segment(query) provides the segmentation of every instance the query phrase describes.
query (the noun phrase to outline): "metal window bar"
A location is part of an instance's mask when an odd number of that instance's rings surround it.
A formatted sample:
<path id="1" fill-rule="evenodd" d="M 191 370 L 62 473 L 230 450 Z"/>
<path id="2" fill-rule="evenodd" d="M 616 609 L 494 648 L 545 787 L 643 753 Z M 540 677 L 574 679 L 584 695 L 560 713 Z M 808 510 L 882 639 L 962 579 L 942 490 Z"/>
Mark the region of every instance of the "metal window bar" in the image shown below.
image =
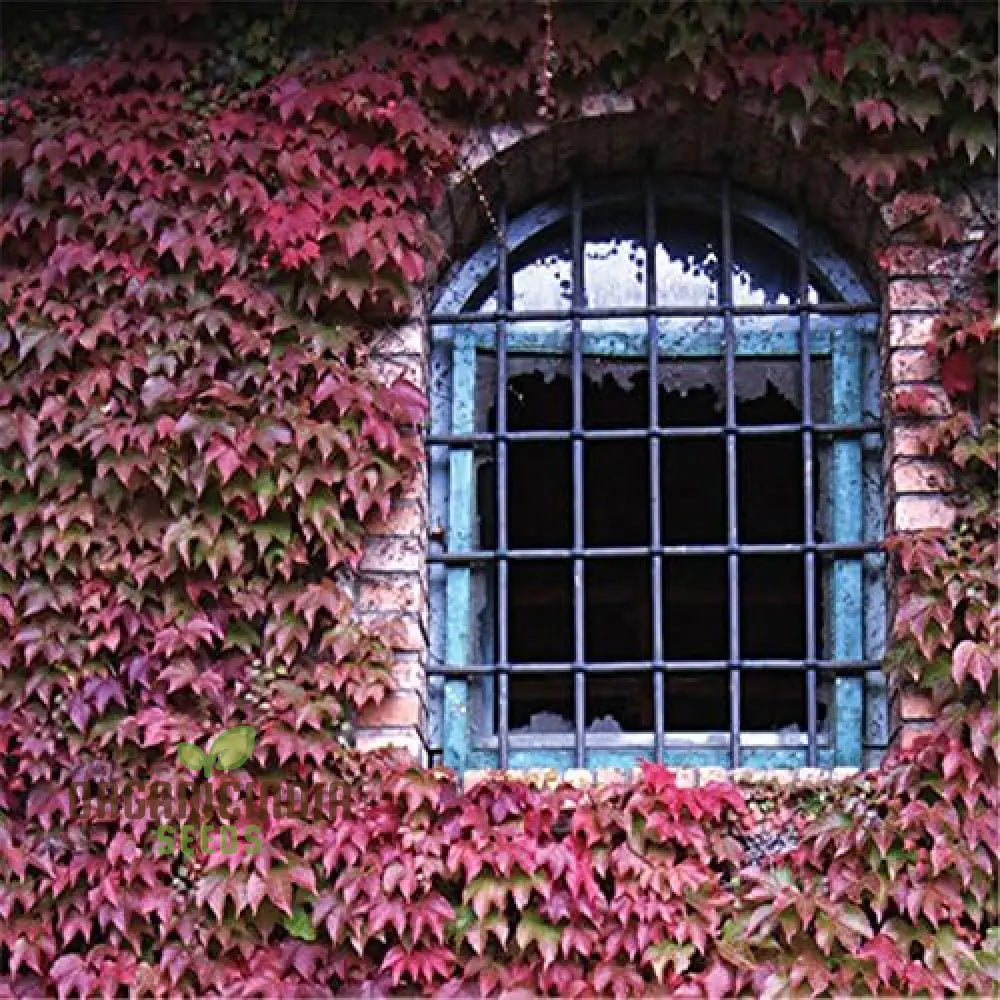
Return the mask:
<path id="1" fill-rule="evenodd" d="M 571 375 L 572 385 L 572 445 L 573 530 L 574 548 L 580 551 L 584 546 L 584 526 L 583 493 L 584 488 L 583 391 L 582 320 L 575 315 L 572 321 Z M 573 694 L 574 698 L 574 755 L 576 768 L 585 768 L 586 752 L 585 589 L 585 564 L 582 556 L 574 555 L 572 559 L 574 654 Z M 571 191 L 571 278 L 572 302 L 575 310 L 582 310 L 585 302 L 584 275 L 583 204 L 581 180 L 575 179 Z"/>
<path id="2" fill-rule="evenodd" d="M 505 553 L 508 547 L 507 517 L 508 511 L 507 466 L 507 365 L 506 321 L 498 318 L 496 326 L 497 351 L 496 390 L 496 443 L 497 579 L 497 696 L 498 764 L 501 769 L 507 769 L 509 761 L 509 653 L 508 574 L 509 564 Z M 497 248 L 497 300 L 506 312 L 510 309 L 511 292 L 507 264 L 507 207 L 506 194 L 502 191 L 497 217 L 501 236 Z"/>
<path id="3" fill-rule="evenodd" d="M 496 548 L 463 547 L 454 543 L 468 537 L 468 529 L 451 530 L 448 551 L 429 553 L 427 561 L 470 572 L 476 565 L 496 566 L 496 655 L 493 663 L 470 663 L 449 635 L 447 662 L 433 657 L 427 672 L 453 681 L 484 677 L 496 681 L 497 708 L 494 740 L 501 769 L 510 764 L 510 675 L 568 674 L 573 678 L 572 758 L 578 768 L 586 765 L 588 746 L 639 746 L 641 734 L 587 734 L 586 719 L 587 675 L 649 671 L 653 687 L 653 757 L 662 762 L 668 740 L 665 722 L 665 676 L 672 671 L 728 671 L 730 732 L 708 735 L 714 747 L 724 736 L 731 767 L 740 766 L 744 746 L 760 746 L 762 735 L 741 733 L 741 672 L 779 670 L 806 674 L 806 729 L 802 742 L 809 767 L 818 765 L 818 749 L 835 735 L 818 733 L 818 676 L 863 679 L 866 671 L 880 669 L 880 661 L 856 656 L 820 656 L 817 646 L 817 558 L 836 567 L 838 560 L 880 556 L 879 541 L 816 541 L 814 472 L 816 439 L 860 442 L 862 436 L 882 433 L 879 420 L 861 419 L 822 423 L 813 421 L 811 374 L 815 345 L 812 316 L 831 338 L 828 317 L 877 316 L 878 306 L 868 302 L 809 303 L 809 227 L 800 205 L 797 229 L 797 300 L 789 305 L 735 306 L 733 299 L 733 245 L 731 183 L 727 173 L 721 178 L 719 199 L 720 249 L 719 306 L 688 308 L 656 304 L 657 199 L 650 171 L 642 190 L 646 282 L 645 307 L 589 308 L 586 304 L 583 182 L 575 180 L 570 190 L 571 307 L 561 310 L 514 311 L 507 237 L 507 204 L 502 198 L 498 206 L 500 236 L 495 257 L 497 309 L 491 312 L 441 311 L 429 317 L 432 328 L 471 325 L 461 336 L 467 373 L 469 352 L 481 350 L 467 338 L 479 324 L 493 324 L 496 371 L 495 429 L 477 433 L 465 419 L 460 432 L 427 434 L 427 445 L 453 448 L 467 460 L 450 473 L 471 474 L 471 455 L 478 448 L 493 449 L 496 466 Z M 659 427 L 658 394 L 662 346 L 658 318 L 721 317 L 725 388 L 725 417 L 723 426 Z M 646 428 L 584 429 L 584 319 L 645 318 L 649 400 Z M 770 544 L 740 543 L 737 444 L 741 438 L 759 435 L 794 434 L 800 437 L 803 463 L 803 542 Z M 646 440 L 649 449 L 650 545 L 587 547 L 584 536 L 585 441 Z M 569 320 L 572 405 L 571 427 L 566 430 L 510 431 L 507 406 L 510 342 L 508 321 Z M 663 545 L 660 441 L 676 438 L 724 438 L 727 493 L 725 544 Z M 571 442 L 573 543 L 570 547 L 511 549 L 508 534 L 508 443 L 518 441 Z M 801 382 L 801 419 L 794 423 L 739 426 L 736 404 L 737 317 L 796 318 Z M 589 560 L 644 557 L 650 560 L 652 643 L 650 660 L 586 661 L 586 571 Z M 805 650 L 803 658 L 749 659 L 741 656 L 740 615 L 740 559 L 755 555 L 800 555 L 804 561 Z M 663 561 L 665 557 L 726 557 L 729 643 L 726 659 L 688 660 L 667 658 L 664 649 Z M 573 659 L 566 662 L 509 662 L 509 562 L 526 559 L 570 561 L 572 567 Z M 518 745 L 564 744 L 571 738 L 532 736 Z M 688 737 L 671 733 L 670 745 Z"/>
<path id="4" fill-rule="evenodd" d="M 647 320 L 648 358 L 648 427 L 650 510 L 652 668 L 654 759 L 658 765 L 664 760 L 665 708 L 665 680 L 662 664 L 664 658 L 663 639 L 663 557 L 659 550 L 661 546 L 660 439 L 653 431 L 659 424 L 659 342 L 656 317 L 650 312 Z M 650 310 L 656 306 L 657 283 L 656 274 L 656 249 L 657 235 L 655 194 L 650 163 L 644 181 L 644 237 L 646 272 L 646 305 Z"/>
<path id="5" fill-rule="evenodd" d="M 598 441 L 630 440 L 653 438 L 708 438 L 725 436 L 725 427 L 707 425 L 685 427 L 592 429 L 578 432 L 551 430 L 508 431 L 502 438 L 508 442 L 515 441 L 548 442 L 570 441 L 577 437 Z M 813 423 L 812 432 L 814 436 L 847 437 L 881 432 L 883 425 L 875 420 L 855 423 Z M 461 434 L 429 434 L 425 440 L 427 445 L 464 446 L 475 445 L 492 446 L 499 436 L 491 431 Z M 781 434 L 801 434 L 802 424 L 758 424 L 739 428 L 740 437 L 773 436 Z"/>
<path id="6" fill-rule="evenodd" d="M 815 542 L 809 545 L 803 542 L 748 543 L 743 545 L 726 545 L 707 542 L 703 545 L 620 545 L 599 548 L 511 549 L 473 549 L 451 552 L 430 552 L 427 557 L 428 563 L 442 563 L 447 566 L 460 566 L 495 562 L 502 559 L 509 562 L 527 559 L 540 561 L 558 559 L 633 559 L 669 556 L 695 559 L 708 556 L 783 556 L 804 555 L 812 552 L 827 558 L 876 555 L 883 551 L 879 542 Z"/>
<path id="7" fill-rule="evenodd" d="M 719 284 L 719 297 L 723 312 L 724 334 L 725 422 L 727 505 L 727 538 L 730 549 L 727 560 L 729 620 L 730 767 L 735 768 L 741 764 L 740 726 L 741 696 L 740 669 L 739 540 L 737 486 L 735 365 L 734 346 L 735 341 L 732 287 L 732 233 L 730 215 L 731 184 L 728 166 L 723 178 L 720 202 L 721 214 L 721 270 Z"/>
<path id="8" fill-rule="evenodd" d="M 804 552 L 804 588 L 806 660 L 807 766 L 816 768 L 818 761 L 818 708 L 817 673 L 814 664 L 817 658 L 816 630 L 817 626 L 815 579 L 816 561 L 814 512 L 814 462 L 812 422 L 811 343 L 810 314 L 804 311 L 799 313 L 800 333 L 800 355 L 803 479 L 803 536 L 807 547 Z M 797 298 L 800 303 L 808 300 L 808 262 L 807 223 L 803 201 L 800 196 L 798 215 L 798 233 L 797 248 L 798 282 Z"/>
<path id="9" fill-rule="evenodd" d="M 879 307 L 871 303 L 820 302 L 801 305 L 762 305 L 698 306 L 694 307 L 668 306 L 591 307 L 573 306 L 567 309 L 545 310 L 501 310 L 477 312 L 439 312 L 427 317 L 431 326 L 444 326 L 494 324 L 497 319 L 522 322 L 533 322 L 581 319 L 643 319 L 650 315 L 656 318 L 691 318 L 702 319 L 730 315 L 736 317 L 784 317 L 804 311 L 823 316 L 879 315 Z"/>
<path id="10" fill-rule="evenodd" d="M 880 661 L 872 659 L 818 659 L 812 663 L 816 670 L 830 674 L 855 676 L 872 669 L 879 669 Z M 571 673 L 580 669 L 574 661 L 518 662 L 508 663 L 508 673 L 515 674 Z M 432 674 L 455 677 L 471 674 L 496 674 L 497 663 L 458 663 L 436 662 L 427 669 Z M 672 660 L 664 659 L 660 668 L 666 671 L 715 672 L 727 669 L 731 663 L 729 659 Z M 651 663 L 647 660 L 590 661 L 581 668 L 587 674 L 631 672 L 650 669 Z M 802 672 L 811 662 L 802 658 L 792 659 L 743 659 L 739 667 L 744 670 L 776 670 Z"/>
<path id="11" fill-rule="evenodd" d="M 837 556 L 860 556 L 879 553 L 883 550 L 879 542 L 822 542 L 809 543 L 746 543 L 738 545 L 708 543 L 648 546 L 624 546 L 505 549 L 485 549 L 430 553 L 427 557 L 428 562 L 455 565 L 487 563 L 499 560 L 548 560 L 659 557 L 695 557 L 741 555 L 763 556 L 794 555 L 812 552 L 830 558 Z"/>

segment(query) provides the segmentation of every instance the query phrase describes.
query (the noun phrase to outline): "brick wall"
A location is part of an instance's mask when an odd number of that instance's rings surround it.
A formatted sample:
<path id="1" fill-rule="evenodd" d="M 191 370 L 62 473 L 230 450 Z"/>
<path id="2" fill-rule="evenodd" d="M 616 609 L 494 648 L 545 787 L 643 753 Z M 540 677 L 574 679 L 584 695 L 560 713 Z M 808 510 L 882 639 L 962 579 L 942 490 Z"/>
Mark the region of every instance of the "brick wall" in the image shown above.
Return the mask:
<path id="1" fill-rule="evenodd" d="M 370 533 L 360 567 L 356 598 L 356 615 L 364 624 L 395 622 L 393 690 L 386 701 L 357 720 L 356 742 L 362 749 L 391 744 L 406 749 L 417 760 L 426 761 L 426 660 L 428 649 L 428 596 L 426 562 L 428 503 L 426 478 L 422 474 L 392 509 L 390 516 Z M 421 305 L 415 318 L 401 329 L 386 331 L 376 344 L 375 369 L 387 382 L 402 374 L 424 390 L 427 386 L 427 338 Z"/>
<path id="2" fill-rule="evenodd" d="M 937 384 L 936 364 L 926 351 L 935 313 L 941 308 L 959 263 L 957 256 L 922 246 L 859 186 L 852 185 L 830 159 L 780 143 L 764 132 L 754 110 L 737 97 L 711 108 L 677 112 L 666 122 L 635 113 L 627 98 L 588 97 L 578 121 L 549 128 L 537 123 L 522 126 L 504 125 L 470 133 L 463 152 L 463 169 L 453 174 L 445 203 L 433 222 L 447 249 L 444 267 L 462 258 L 489 233 L 492 223 L 486 209 L 503 185 L 513 214 L 566 183 L 578 166 L 593 174 L 627 172 L 651 161 L 662 170 L 717 174 L 722 156 L 730 161 L 734 182 L 781 202 L 800 192 L 810 212 L 877 281 L 883 306 L 881 345 L 885 450 L 886 530 L 911 531 L 929 527 L 950 527 L 955 515 L 947 497 L 952 486 L 947 469 L 920 454 L 914 421 L 892 417 L 891 395 L 900 388 L 928 387 L 938 395 L 942 416 L 949 404 Z M 359 720 L 358 741 L 362 747 L 390 744 L 406 747 L 417 759 L 426 760 L 426 662 L 428 647 L 426 548 L 428 509 L 426 482 L 421 481 L 398 503 L 390 518 L 369 539 L 358 596 L 359 615 L 364 621 L 392 617 L 402 622 L 397 648 L 396 690 L 386 703 Z M 422 303 L 412 323 L 383 337 L 376 362 L 387 376 L 401 371 L 426 389 L 428 333 L 421 318 L 427 303 Z M 929 722 L 932 710 L 926 700 L 906 690 L 890 692 L 891 739 L 905 741 Z M 883 275 L 875 265 L 876 257 L 888 268 Z"/>
<path id="3" fill-rule="evenodd" d="M 950 403 L 940 386 L 936 362 L 926 349 L 932 335 L 935 316 L 942 310 L 948 297 L 962 294 L 956 277 L 962 273 L 964 246 L 947 251 L 919 244 L 912 230 L 902 226 L 887 207 L 882 213 L 887 229 L 893 234 L 880 254 L 887 273 L 881 346 L 886 422 L 885 472 L 887 531 L 908 532 L 929 528 L 951 528 L 957 512 L 948 499 L 955 486 L 948 467 L 923 455 L 919 442 L 919 430 L 928 421 L 951 413 Z M 890 739 L 905 745 L 931 725 L 935 711 L 929 698 L 905 685 L 890 692 Z M 894 392 L 923 388 L 934 395 L 933 415 L 927 418 L 894 414 L 890 402 Z M 971 184 L 966 193 L 957 197 L 951 207 L 967 220 L 969 240 L 978 238 L 972 228 L 975 215 L 970 197 L 978 197 L 996 206 L 996 187 Z M 890 578 L 890 609 L 893 582 Z"/>

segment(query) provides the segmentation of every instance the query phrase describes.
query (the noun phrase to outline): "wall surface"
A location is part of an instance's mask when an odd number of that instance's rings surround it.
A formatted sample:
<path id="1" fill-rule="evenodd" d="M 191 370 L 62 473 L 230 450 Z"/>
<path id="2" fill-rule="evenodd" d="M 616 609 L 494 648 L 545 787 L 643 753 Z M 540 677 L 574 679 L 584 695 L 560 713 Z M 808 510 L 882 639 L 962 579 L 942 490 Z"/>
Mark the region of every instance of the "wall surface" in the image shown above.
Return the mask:
<path id="1" fill-rule="evenodd" d="M 3 4 L 0 137 L 0 995 L 467 996 L 993 995 L 997 992 L 998 716 L 996 309 L 996 10 L 987 4 L 742 4 L 408 3 L 365 4 Z M 430 525 L 422 431 L 427 415 L 427 310 L 450 265 L 483 238 L 501 181 L 520 207 L 547 193 L 583 160 L 594 173 L 631 169 L 648 155 L 663 169 L 712 173 L 728 157 L 738 182 L 787 205 L 798 196 L 866 270 L 883 303 L 882 350 L 893 631 L 884 671 L 894 690 L 896 751 L 864 775 L 728 775 L 645 766 L 637 775 L 469 776 L 425 766 L 428 656 L 427 554 Z"/>

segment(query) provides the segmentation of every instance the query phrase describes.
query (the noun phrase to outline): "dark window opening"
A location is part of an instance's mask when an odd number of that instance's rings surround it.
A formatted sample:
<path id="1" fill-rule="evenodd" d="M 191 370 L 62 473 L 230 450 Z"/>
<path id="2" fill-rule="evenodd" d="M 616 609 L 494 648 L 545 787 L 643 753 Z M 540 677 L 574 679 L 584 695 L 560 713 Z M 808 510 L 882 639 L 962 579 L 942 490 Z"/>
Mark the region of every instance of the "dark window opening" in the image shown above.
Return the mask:
<path id="1" fill-rule="evenodd" d="M 584 564 L 584 661 L 590 664 L 649 661 L 652 656 L 651 558 L 590 556 Z M 728 535 L 724 436 L 662 439 L 660 457 L 661 538 L 664 544 L 721 545 Z M 638 439 L 585 442 L 583 503 L 584 539 L 588 548 L 650 545 L 649 442 Z M 725 661 L 729 650 L 729 588 L 725 554 L 672 556 L 662 560 L 663 646 L 667 660 Z M 571 442 L 515 441 L 508 445 L 508 536 L 511 549 L 566 548 L 572 544 L 573 508 Z M 802 454 L 799 436 L 790 434 L 741 438 L 737 466 L 738 510 L 741 542 L 803 542 Z M 739 609 L 741 659 L 802 659 L 807 655 L 803 559 L 796 556 L 744 556 L 740 558 Z M 510 663 L 565 663 L 574 661 L 573 566 L 568 558 L 512 559 L 508 579 Z M 649 732 L 654 726 L 652 673 L 647 669 L 611 674 L 588 674 L 585 724 L 593 732 Z M 762 731 L 806 727 L 806 684 L 803 672 L 755 667 L 742 673 L 741 728 Z M 730 726 L 727 670 L 668 671 L 665 681 L 665 718 L 667 731 L 724 731 Z M 574 711 L 571 673 L 512 675 L 509 688 L 509 720 L 512 731 L 571 732 Z M 567 377 L 529 374 L 511 378 L 508 388 L 508 425 L 511 431 L 570 428 L 571 383 Z M 611 377 L 584 381 L 585 424 L 588 428 L 641 426 L 648 415 L 648 378 L 643 372 L 624 387 Z M 721 426 L 723 406 L 712 387 L 679 392 L 659 389 L 660 426 Z M 765 395 L 736 402 L 739 424 L 793 424 L 801 419 L 800 410 L 768 385 Z M 482 505 L 482 542 L 489 548 L 497 543 L 492 504 Z M 480 467 L 479 496 L 495 495 L 492 463 Z"/>

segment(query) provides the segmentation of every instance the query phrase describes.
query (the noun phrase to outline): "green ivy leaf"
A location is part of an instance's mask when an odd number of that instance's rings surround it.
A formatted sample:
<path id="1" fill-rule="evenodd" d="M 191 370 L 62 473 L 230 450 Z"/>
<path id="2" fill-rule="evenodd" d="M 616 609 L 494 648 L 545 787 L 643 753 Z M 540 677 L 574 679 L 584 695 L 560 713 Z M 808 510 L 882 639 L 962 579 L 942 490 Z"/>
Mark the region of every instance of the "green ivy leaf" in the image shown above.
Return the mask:
<path id="1" fill-rule="evenodd" d="M 226 636 L 226 644 L 240 649 L 244 652 L 249 652 L 260 644 L 260 635 L 257 629 L 247 622 L 241 621 L 231 621 L 227 627 Z"/>
<path id="2" fill-rule="evenodd" d="M 292 915 L 284 919 L 283 926 L 293 937 L 309 942 L 316 941 L 317 934 L 309 916 L 302 907 L 296 907 Z"/>
<path id="3" fill-rule="evenodd" d="M 279 541 L 282 546 L 286 546 L 290 543 L 292 535 L 291 521 L 285 517 L 275 517 L 258 521 L 251 523 L 251 530 L 260 548 L 266 547 L 273 540 Z"/>
<path id="4" fill-rule="evenodd" d="M 971 163 L 975 162 L 981 152 L 985 149 L 995 158 L 997 147 L 997 133 L 993 116 L 987 113 L 963 116 L 954 123 L 949 133 L 948 141 L 949 147 L 954 154 L 963 145 Z"/>
<path id="5" fill-rule="evenodd" d="M 844 62 L 845 70 L 849 72 L 856 68 L 869 72 L 874 72 L 884 63 L 887 52 L 886 46 L 879 39 L 868 38 L 850 48 L 846 53 Z"/>
<path id="6" fill-rule="evenodd" d="M 515 939 L 522 950 L 526 949 L 530 943 L 534 943 L 543 957 L 543 967 L 547 968 L 557 957 L 562 936 L 562 931 L 560 927 L 549 924 L 540 914 L 532 910 L 525 910 L 521 915 L 515 934 Z"/>
<path id="7" fill-rule="evenodd" d="M 931 120 L 942 112 L 943 103 L 939 94 L 929 89 L 919 89 L 912 87 L 896 88 L 890 95 L 896 108 L 897 117 L 904 121 L 912 122 L 923 132 Z"/>
<path id="8" fill-rule="evenodd" d="M 240 767 L 248 760 L 254 749 L 256 732 L 253 726 L 237 726 L 223 732 L 213 741 L 209 753 L 214 761 L 222 770 L 230 771 Z"/>
<path id="9" fill-rule="evenodd" d="M 645 956 L 652 966 L 658 982 L 663 982 L 665 969 L 668 964 L 672 965 L 676 974 L 681 975 L 689 968 L 695 948 L 691 943 L 680 943 L 672 941 L 666 941 L 651 946 L 647 951 Z"/>
<path id="10" fill-rule="evenodd" d="M 260 474 L 254 479 L 252 488 L 257 496 L 263 503 L 266 508 L 271 499 L 278 494 L 278 490 L 277 485 L 273 476 L 270 471 L 265 471 Z"/>
<path id="11" fill-rule="evenodd" d="M 448 925 L 448 932 L 450 937 L 454 940 L 462 940 L 469 928 L 475 925 L 477 921 L 477 917 L 474 911 L 468 906 L 461 906 L 456 911 L 455 919 Z"/>

